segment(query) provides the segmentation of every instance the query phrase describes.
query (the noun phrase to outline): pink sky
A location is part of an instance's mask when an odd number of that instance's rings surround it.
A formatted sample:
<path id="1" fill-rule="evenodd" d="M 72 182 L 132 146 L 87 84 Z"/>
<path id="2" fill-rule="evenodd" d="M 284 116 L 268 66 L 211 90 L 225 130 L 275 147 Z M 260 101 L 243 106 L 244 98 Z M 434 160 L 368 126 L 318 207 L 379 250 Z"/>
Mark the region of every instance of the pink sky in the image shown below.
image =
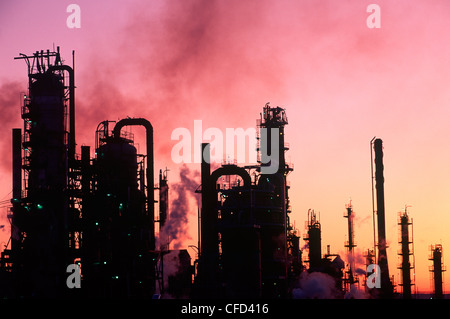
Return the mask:
<path id="1" fill-rule="evenodd" d="M 0 103 L 2 114 L 0 150 L 5 154 L 0 160 L 0 200 L 10 198 L 10 133 L 12 127 L 21 127 L 18 92 L 27 90 L 26 64 L 12 59 L 20 53 L 30 54 L 35 51 L 60 46 L 67 63 L 71 65 L 71 51 L 76 50 L 77 144 L 94 145 L 94 129 L 101 120 L 116 120 L 127 116 L 148 118 L 155 127 L 155 169 L 170 167 L 170 182 L 177 182 L 180 167 L 171 162 L 170 151 L 175 142 L 170 140 L 170 134 L 177 126 L 192 129 L 194 120 L 201 119 L 204 127 L 254 127 L 256 118 L 266 102 L 286 108 L 289 121 L 286 138 L 292 149 L 286 154 L 296 169 L 290 174 L 292 213 L 291 219 L 303 234 L 308 208 L 321 212 L 324 246 L 330 243 L 332 252 L 343 252 L 346 233 L 345 204 L 351 199 L 357 216 L 356 241 L 360 249 L 371 248 L 372 241 L 370 164 L 369 141 L 376 135 L 384 140 L 386 216 L 387 237 L 390 244 L 388 255 L 391 272 L 399 283 L 397 214 L 407 203 L 414 222 L 416 277 L 419 290 L 429 290 L 428 245 L 443 243 L 445 261 L 450 235 L 447 229 L 450 224 L 450 152 L 449 137 L 450 91 L 446 88 L 450 82 L 450 23 L 448 19 L 450 4 L 447 0 L 421 1 L 364 1 L 360 0 L 296 1 L 94 1 L 75 1 L 81 8 L 81 29 L 66 28 L 66 7 L 72 2 L 60 1 L 25 1 L 1 2 L 0 7 Z M 366 27 L 367 5 L 377 3 L 381 9 L 381 29 L 370 29 Z M 192 220 L 192 244 L 196 244 L 196 208 L 192 207 Z M 5 231 L 1 240 L 6 242 L 8 237 Z"/>

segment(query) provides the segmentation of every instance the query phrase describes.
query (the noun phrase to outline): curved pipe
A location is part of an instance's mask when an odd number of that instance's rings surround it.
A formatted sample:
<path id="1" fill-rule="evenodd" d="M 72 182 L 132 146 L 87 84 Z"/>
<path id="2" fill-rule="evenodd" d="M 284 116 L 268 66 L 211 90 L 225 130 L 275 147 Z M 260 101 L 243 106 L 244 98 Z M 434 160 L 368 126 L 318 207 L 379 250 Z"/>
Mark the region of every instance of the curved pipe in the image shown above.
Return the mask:
<path id="1" fill-rule="evenodd" d="M 218 254 L 218 248 L 217 231 L 216 227 L 217 223 L 217 214 L 214 214 L 217 199 L 216 186 L 217 179 L 225 175 L 239 175 L 243 180 L 245 188 L 250 188 L 251 184 L 251 177 L 245 169 L 234 165 L 226 165 L 217 169 L 208 177 L 206 182 L 204 189 L 202 185 L 202 197 L 204 197 L 206 206 L 202 211 L 202 227 L 201 231 L 202 235 L 202 245 L 201 252 L 207 254 L 209 253 Z"/>
<path id="2" fill-rule="evenodd" d="M 241 177 L 243 179 L 244 183 L 244 187 L 250 187 L 251 183 L 251 179 L 250 176 L 247 171 L 243 168 L 233 165 L 225 165 L 215 170 L 211 175 L 209 180 L 208 187 L 214 187 L 215 189 L 215 184 L 218 178 L 224 175 L 237 175 Z"/>
<path id="3" fill-rule="evenodd" d="M 145 127 L 146 131 L 147 153 L 147 172 L 146 176 L 147 180 L 147 199 L 148 213 L 150 217 L 150 249 L 153 250 L 155 249 L 155 238 L 154 215 L 154 165 L 153 142 L 153 127 L 151 123 L 147 120 L 143 118 L 128 118 L 120 120 L 114 127 L 113 134 L 114 138 L 120 138 L 121 129 L 125 126 L 141 126 Z"/>
<path id="4" fill-rule="evenodd" d="M 217 220 L 218 218 L 216 209 L 217 201 L 217 196 L 216 183 L 218 178 L 224 175 L 238 175 L 244 180 L 244 187 L 251 188 L 251 178 L 247 171 L 243 168 L 232 165 L 222 166 L 209 175 L 209 166 L 202 162 L 202 166 L 207 167 L 208 172 L 202 172 L 202 205 L 201 228 L 201 253 L 200 257 L 202 261 L 199 265 L 201 279 L 206 286 L 213 287 L 212 290 L 207 289 L 207 295 L 214 296 L 217 294 L 217 286 L 219 282 L 218 266 L 219 260 L 219 249 Z M 205 160 L 205 148 L 209 153 L 209 144 L 203 144 L 202 149 L 202 156 L 204 162 Z M 209 155 L 206 153 L 208 160 L 209 163 Z"/>

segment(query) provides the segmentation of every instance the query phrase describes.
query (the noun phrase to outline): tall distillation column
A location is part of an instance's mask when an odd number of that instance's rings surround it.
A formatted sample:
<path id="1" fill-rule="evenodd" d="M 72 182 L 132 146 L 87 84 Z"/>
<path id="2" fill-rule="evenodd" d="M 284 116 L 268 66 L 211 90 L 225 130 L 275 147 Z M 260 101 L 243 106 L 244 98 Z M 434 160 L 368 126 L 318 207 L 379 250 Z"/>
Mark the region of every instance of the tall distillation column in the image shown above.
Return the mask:
<path id="1" fill-rule="evenodd" d="M 351 285 L 356 282 L 354 275 L 355 268 L 354 253 L 354 249 L 356 246 L 354 238 L 354 216 L 353 207 L 351 201 L 346 207 L 347 215 L 343 216 L 348 219 L 348 240 L 345 246 L 348 250 L 349 266 L 347 282 L 348 284 L 348 292 L 350 289 Z"/>
<path id="2" fill-rule="evenodd" d="M 70 183 L 69 169 L 73 163 L 75 151 L 74 82 L 74 73 L 72 68 L 62 64 L 58 46 L 57 52 L 37 51 L 31 56 L 21 55 L 14 59 L 23 59 L 27 62 L 29 83 L 28 94 L 23 96 L 22 117 L 24 121 L 24 128 L 22 140 L 22 162 L 20 168 L 18 161 L 14 161 L 13 172 L 22 169 L 24 181 L 22 185 L 17 185 L 20 181 L 14 180 L 13 217 L 15 241 L 12 254 L 14 259 L 14 272 L 17 276 L 15 283 L 17 297 L 53 297 L 60 296 L 66 287 L 66 266 L 74 262 L 74 248 L 70 244 L 70 238 L 74 238 L 72 231 L 71 217 L 73 212 L 71 202 L 72 198 L 68 191 Z M 21 190 L 20 198 L 17 191 L 20 186 Z M 69 84 L 65 81 L 68 72 Z"/>
<path id="3" fill-rule="evenodd" d="M 443 299 L 443 273 L 446 269 L 442 261 L 442 245 L 437 244 L 431 247 L 431 257 L 428 259 L 433 261 L 433 265 L 430 268 L 430 272 L 433 273 L 434 293 L 434 299 Z"/>
<path id="4" fill-rule="evenodd" d="M 412 226 L 412 220 L 409 216 L 407 212 L 407 207 L 405 207 L 405 211 L 399 213 L 399 219 L 400 235 L 401 237 L 399 242 L 401 245 L 401 250 L 399 254 L 402 258 L 401 266 L 399 268 L 401 269 L 402 275 L 403 299 L 410 299 L 412 296 L 412 291 L 411 286 L 413 285 L 411 277 L 411 269 L 415 267 L 410 263 L 410 256 L 413 255 L 413 251 L 410 247 L 413 243 L 412 234 L 410 237 L 409 230 L 409 226 L 413 227 Z"/>

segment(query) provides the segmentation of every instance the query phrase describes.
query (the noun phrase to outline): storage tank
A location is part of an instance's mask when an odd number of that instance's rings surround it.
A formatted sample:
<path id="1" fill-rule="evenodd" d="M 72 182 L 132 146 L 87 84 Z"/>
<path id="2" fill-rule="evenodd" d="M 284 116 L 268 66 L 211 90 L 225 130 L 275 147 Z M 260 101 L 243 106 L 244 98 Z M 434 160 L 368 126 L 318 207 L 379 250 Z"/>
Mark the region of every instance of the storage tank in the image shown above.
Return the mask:
<path id="1" fill-rule="evenodd" d="M 123 139 L 114 139 L 105 144 L 101 145 L 97 150 L 98 182 L 98 191 L 117 196 L 126 199 L 130 190 L 137 190 L 138 186 L 137 177 L 137 170 L 138 166 L 137 161 L 137 151 L 135 147 L 127 142 Z"/>

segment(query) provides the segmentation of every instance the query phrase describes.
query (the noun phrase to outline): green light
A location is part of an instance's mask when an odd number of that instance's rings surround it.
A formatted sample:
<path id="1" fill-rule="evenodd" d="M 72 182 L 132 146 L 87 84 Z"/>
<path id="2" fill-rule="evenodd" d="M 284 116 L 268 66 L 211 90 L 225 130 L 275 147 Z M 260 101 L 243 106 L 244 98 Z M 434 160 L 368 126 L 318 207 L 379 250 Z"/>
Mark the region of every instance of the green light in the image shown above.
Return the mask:
<path id="1" fill-rule="evenodd" d="M 119 210 L 122 210 L 123 208 L 123 203 L 120 203 L 119 206 Z"/>
<path id="2" fill-rule="evenodd" d="M 97 222 L 95 222 L 95 225 L 98 226 L 100 224 Z"/>
<path id="3" fill-rule="evenodd" d="M 109 193 L 106 194 L 107 197 L 111 197 L 113 195 Z"/>
<path id="4" fill-rule="evenodd" d="M 43 208 L 44 207 L 40 204 L 37 204 L 36 207 L 38 210 L 42 210 Z"/>

